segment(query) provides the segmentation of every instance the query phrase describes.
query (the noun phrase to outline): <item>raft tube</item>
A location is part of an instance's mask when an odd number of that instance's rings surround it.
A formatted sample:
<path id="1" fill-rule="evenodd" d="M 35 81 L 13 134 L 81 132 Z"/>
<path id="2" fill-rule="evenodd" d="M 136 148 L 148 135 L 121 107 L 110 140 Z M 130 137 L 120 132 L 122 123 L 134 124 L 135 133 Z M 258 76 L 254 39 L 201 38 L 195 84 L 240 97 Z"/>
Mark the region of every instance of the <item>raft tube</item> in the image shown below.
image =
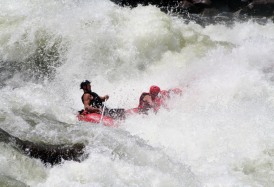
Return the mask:
<path id="1" fill-rule="evenodd" d="M 95 123 L 99 124 L 101 120 L 102 115 L 97 113 L 87 113 L 89 114 L 79 115 L 77 116 L 79 121 L 83 121 Z M 102 120 L 103 125 L 110 127 L 117 126 L 114 122 L 112 118 L 105 116 L 104 116 Z"/>

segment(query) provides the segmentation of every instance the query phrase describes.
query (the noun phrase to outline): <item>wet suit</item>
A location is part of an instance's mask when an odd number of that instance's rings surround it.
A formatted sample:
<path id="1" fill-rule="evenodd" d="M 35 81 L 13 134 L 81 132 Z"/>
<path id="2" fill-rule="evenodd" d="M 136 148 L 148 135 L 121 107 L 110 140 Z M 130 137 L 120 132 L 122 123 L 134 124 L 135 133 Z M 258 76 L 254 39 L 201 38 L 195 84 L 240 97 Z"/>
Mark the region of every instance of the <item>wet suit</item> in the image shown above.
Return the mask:
<path id="1" fill-rule="evenodd" d="M 110 109 L 106 107 L 105 106 L 104 115 L 112 118 L 113 119 L 123 119 L 125 118 L 124 113 L 125 113 L 125 109 Z M 88 93 L 89 94 L 94 97 L 93 98 L 92 100 L 91 100 L 89 105 L 94 108 L 103 108 L 103 103 L 99 95 L 94 92 L 85 92 L 82 96 L 82 101 L 84 104 L 83 96 Z M 83 110 L 79 112 L 81 114 L 85 111 Z M 100 113 L 98 112 L 93 112 L 96 113 Z"/>

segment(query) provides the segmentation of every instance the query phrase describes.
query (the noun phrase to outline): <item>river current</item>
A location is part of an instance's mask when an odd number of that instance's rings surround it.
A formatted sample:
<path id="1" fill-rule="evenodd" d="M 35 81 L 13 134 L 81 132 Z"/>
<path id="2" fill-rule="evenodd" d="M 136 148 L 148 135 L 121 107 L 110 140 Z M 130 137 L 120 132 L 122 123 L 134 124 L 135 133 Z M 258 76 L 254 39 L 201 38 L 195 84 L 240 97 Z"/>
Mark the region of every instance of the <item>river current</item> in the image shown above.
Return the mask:
<path id="1" fill-rule="evenodd" d="M 0 142 L 0 186 L 61 187 L 91 187 L 111 186 L 170 187 L 174 186 L 199 187 L 226 187 L 237 186 L 268 187 L 274 186 L 274 23 L 267 19 L 263 25 L 251 19 L 246 21 L 235 21 L 231 24 L 221 23 L 201 25 L 176 16 L 164 13 L 154 6 L 139 6 L 133 9 L 119 6 L 108 0 L 1 0 L 0 5 L 0 127 L 12 135 L 24 140 L 49 144 L 64 144 L 85 143 L 88 157 L 82 162 L 66 161 L 54 166 L 46 166 L 38 159 L 28 157 L 4 142 Z M 76 118 L 77 111 L 82 109 L 80 83 L 86 79 L 91 81 L 92 90 L 102 96 L 108 93 L 110 97 L 106 105 L 111 108 L 123 108 L 128 109 L 137 107 L 142 92 L 148 92 L 151 85 L 157 85 L 162 89 L 180 88 L 183 96 L 173 95 L 168 103 L 169 111 L 163 108 L 155 115 L 152 111 L 148 116 L 134 115 L 130 116 L 116 128 L 107 127 L 100 124 L 81 122 Z"/>

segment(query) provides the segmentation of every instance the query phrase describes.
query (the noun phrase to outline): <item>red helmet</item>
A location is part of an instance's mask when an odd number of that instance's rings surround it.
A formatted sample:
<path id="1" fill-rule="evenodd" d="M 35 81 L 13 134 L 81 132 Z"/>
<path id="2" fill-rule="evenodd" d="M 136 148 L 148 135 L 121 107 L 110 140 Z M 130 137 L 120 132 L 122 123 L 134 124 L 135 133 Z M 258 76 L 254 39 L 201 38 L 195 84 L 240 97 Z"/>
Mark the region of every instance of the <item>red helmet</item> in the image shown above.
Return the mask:
<path id="1" fill-rule="evenodd" d="M 150 94 L 155 97 L 156 96 L 157 96 L 160 91 L 161 91 L 159 87 L 154 85 L 150 87 Z"/>

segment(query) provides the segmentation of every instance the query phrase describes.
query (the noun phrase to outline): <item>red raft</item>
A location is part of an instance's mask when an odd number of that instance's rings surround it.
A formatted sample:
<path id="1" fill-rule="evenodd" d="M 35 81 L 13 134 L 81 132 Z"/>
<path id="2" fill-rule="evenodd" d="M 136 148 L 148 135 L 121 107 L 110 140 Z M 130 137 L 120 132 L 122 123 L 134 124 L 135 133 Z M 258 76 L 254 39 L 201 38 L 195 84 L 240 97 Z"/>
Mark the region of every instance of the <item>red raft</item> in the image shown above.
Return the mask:
<path id="1" fill-rule="evenodd" d="M 101 120 L 102 116 L 101 114 L 95 113 L 90 113 L 84 112 L 80 115 L 81 114 L 77 115 L 78 120 L 81 121 L 90 122 L 99 124 Z M 104 116 L 102 120 L 102 124 L 109 127 L 118 127 L 118 126 L 121 121 L 122 120 L 116 120 L 110 117 L 106 116 Z M 135 109 L 129 109 L 124 111 L 124 116 L 132 115 L 133 114 L 137 114 L 138 112 L 138 108 L 133 108 Z"/>
<path id="2" fill-rule="evenodd" d="M 180 96 L 182 92 L 180 89 L 176 88 L 176 89 L 165 91 L 167 90 L 164 90 L 160 92 L 160 96 L 158 101 L 156 101 L 159 105 L 158 107 L 154 108 L 154 112 L 157 113 L 157 110 L 161 109 L 159 108 L 161 107 L 165 107 L 165 100 L 170 98 L 169 94 L 172 92 L 176 94 L 180 94 Z M 95 113 L 87 113 L 83 112 L 81 115 L 77 115 L 77 117 L 79 121 L 83 121 L 95 123 L 100 123 L 102 116 L 101 114 Z M 118 127 L 120 121 L 122 120 L 114 120 L 113 118 L 106 116 L 104 116 L 102 120 L 102 122 L 104 126 L 113 127 Z M 134 109 L 129 109 L 124 111 L 125 116 L 136 114 L 138 114 L 138 108 L 132 108 Z"/>
<path id="3" fill-rule="evenodd" d="M 84 121 L 88 122 L 97 123 L 99 124 L 101 120 L 102 116 L 101 114 L 95 113 L 86 113 L 88 114 L 77 115 L 78 120 L 80 121 Z M 114 127 L 117 126 L 117 125 L 111 117 L 104 116 L 102 120 L 103 125 L 110 127 Z"/>

